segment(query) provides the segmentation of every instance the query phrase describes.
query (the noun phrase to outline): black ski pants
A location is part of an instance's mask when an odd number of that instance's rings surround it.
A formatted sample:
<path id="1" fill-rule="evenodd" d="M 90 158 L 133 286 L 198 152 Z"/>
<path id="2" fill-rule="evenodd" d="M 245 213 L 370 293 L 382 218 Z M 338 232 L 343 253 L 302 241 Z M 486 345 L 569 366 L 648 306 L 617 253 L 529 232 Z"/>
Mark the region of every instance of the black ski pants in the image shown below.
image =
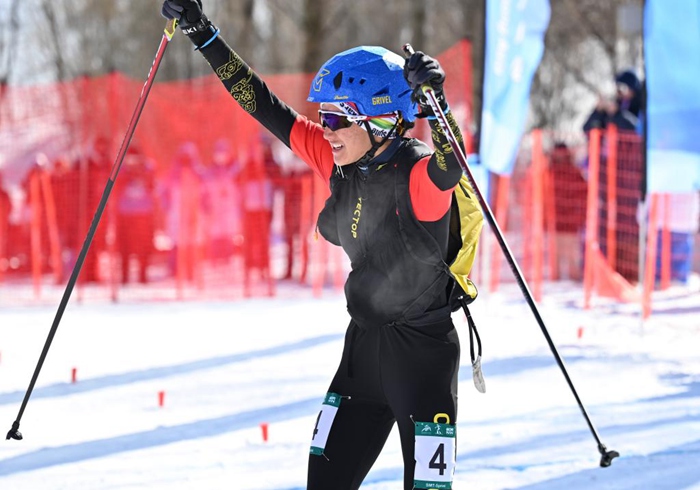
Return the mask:
<path id="1" fill-rule="evenodd" d="M 413 489 L 415 463 L 414 458 L 415 433 L 414 422 L 433 422 L 436 414 L 448 414 L 451 424 L 456 424 L 457 408 L 457 379 L 460 351 L 458 336 L 450 317 L 436 323 L 414 326 L 392 324 L 374 328 L 361 328 L 352 321 L 346 333 L 341 363 L 328 391 L 343 396 L 332 424 L 323 455 L 310 455 L 309 461 L 307 490 L 357 490 L 381 451 L 394 424 L 398 423 L 404 466 L 404 490 Z"/>

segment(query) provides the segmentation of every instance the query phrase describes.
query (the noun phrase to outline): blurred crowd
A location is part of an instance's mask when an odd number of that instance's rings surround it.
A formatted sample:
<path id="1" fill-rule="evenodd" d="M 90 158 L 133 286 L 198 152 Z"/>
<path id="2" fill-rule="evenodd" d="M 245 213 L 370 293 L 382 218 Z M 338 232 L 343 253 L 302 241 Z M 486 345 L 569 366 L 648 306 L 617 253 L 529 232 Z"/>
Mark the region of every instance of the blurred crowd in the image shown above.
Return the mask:
<path id="1" fill-rule="evenodd" d="M 235 153 L 231 141 L 220 138 L 208 152 L 207 160 L 195 141 L 186 141 L 179 146 L 172 161 L 162 162 L 145 152 L 138 142 L 131 142 L 109 196 L 104 196 L 114 165 L 119 142 L 98 137 L 85 153 L 71 157 L 64 155 L 51 159 L 40 152 L 17 186 L 9 186 L 0 168 L 0 277 L 52 273 L 63 284 L 73 269 L 101 200 L 106 199 L 106 206 L 83 264 L 79 280 L 87 284 L 116 280 L 122 283 L 146 283 L 174 278 L 188 283 L 197 283 L 206 266 L 224 270 L 223 266 L 237 264 L 247 289 L 254 280 L 272 287 L 270 248 L 278 241 L 284 251 L 284 264 L 276 279 L 304 278 L 305 262 L 299 263 L 305 252 L 305 235 L 312 230 L 302 228 L 302 223 L 311 224 L 311 216 L 302 217 L 302 186 L 311 179 L 310 170 L 290 152 L 264 137 Z M 276 218 L 279 223 L 278 236 L 273 236 L 273 222 Z"/>
<path id="2" fill-rule="evenodd" d="M 235 274 L 247 293 L 256 285 L 272 294 L 275 280 L 306 280 L 309 241 L 315 222 L 312 176 L 306 165 L 275 139 L 264 133 L 245 145 L 221 138 L 205 149 L 195 141 L 182 141 L 171 158 L 162 161 L 134 140 L 128 149 L 78 279 L 84 283 L 151 283 L 170 279 L 182 284 L 202 284 L 204 273 Z M 38 153 L 19 181 L 7 182 L 0 167 L 0 279 L 54 274 L 56 284 L 64 283 L 73 269 L 110 178 L 120 141 L 99 136 L 86 149 L 68 154 Z M 615 76 L 615 96 L 601 96 L 581 129 L 588 138 L 594 128 L 603 131 L 598 180 L 598 245 L 615 270 L 633 283 L 639 276 L 639 206 L 641 201 L 644 173 L 640 134 L 644 124 L 643 83 L 628 69 Z M 550 191 L 545 197 L 554 240 L 551 278 L 582 281 L 588 199 L 589 164 L 586 143 L 551 139 L 546 155 Z M 674 240 L 683 243 L 685 257 L 691 256 L 692 238 L 697 231 L 700 204 L 697 193 L 677 209 L 694 210 L 681 226 L 672 229 Z M 621 134 L 613 148 L 606 141 L 610 127 Z M 277 267 L 273 269 L 271 251 L 279 250 Z"/>

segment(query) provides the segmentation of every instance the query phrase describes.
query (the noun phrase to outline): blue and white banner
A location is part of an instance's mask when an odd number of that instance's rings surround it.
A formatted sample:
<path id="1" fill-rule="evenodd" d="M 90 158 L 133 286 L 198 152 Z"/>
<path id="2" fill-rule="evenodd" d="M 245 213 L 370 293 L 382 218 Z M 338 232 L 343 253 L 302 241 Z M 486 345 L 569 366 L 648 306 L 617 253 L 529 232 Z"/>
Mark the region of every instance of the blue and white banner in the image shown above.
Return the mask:
<path id="1" fill-rule="evenodd" d="M 700 188 L 700 2 L 696 0 L 646 0 L 645 23 L 645 61 L 647 76 L 647 185 L 649 192 L 688 193 Z"/>
<path id="2" fill-rule="evenodd" d="M 509 175 L 512 171 L 516 154 L 521 138 L 529 107 L 529 96 L 532 78 L 541 60 L 544 49 L 544 36 L 550 20 L 550 5 L 548 0 L 486 0 L 486 50 L 485 55 L 483 101 L 480 147 L 481 161 L 492 172 Z"/>

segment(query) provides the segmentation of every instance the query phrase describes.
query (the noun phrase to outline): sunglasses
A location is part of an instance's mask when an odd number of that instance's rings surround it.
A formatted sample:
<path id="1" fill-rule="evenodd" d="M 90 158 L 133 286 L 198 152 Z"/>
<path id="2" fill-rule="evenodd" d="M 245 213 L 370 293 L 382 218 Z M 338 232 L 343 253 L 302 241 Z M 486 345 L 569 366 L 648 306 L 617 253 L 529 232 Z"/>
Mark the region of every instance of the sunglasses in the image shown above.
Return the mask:
<path id="1" fill-rule="evenodd" d="M 363 115 L 350 115 L 340 112 L 320 110 L 318 111 L 319 117 L 319 121 L 323 128 L 328 127 L 331 131 L 335 131 L 352 126 L 353 123 L 357 122 L 394 116 L 394 114 L 385 114 L 373 116 Z"/>
<path id="2" fill-rule="evenodd" d="M 350 127 L 354 121 L 363 120 L 363 116 L 350 116 L 344 113 L 338 112 L 318 110 L 319 117 L 319 121 L 323 128 L 327 127 L 335 132 L 337 130 Z"/>

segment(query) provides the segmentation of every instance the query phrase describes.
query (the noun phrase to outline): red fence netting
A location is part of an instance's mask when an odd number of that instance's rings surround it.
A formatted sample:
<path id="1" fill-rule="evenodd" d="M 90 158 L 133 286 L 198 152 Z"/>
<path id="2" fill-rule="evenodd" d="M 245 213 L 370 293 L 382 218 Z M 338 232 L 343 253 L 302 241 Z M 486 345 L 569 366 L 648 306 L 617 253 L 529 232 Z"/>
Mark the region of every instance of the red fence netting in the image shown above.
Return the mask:
<path id="1" fill-rule="evenodd" d="M 278 286 L 286 281 L 302 283 L 319 295 L 325 286 L 342 288 L 348 265 L 341 251 L 314 234 L 316 217 L 329 192 L 328 187 L 234 102 L 214 74 L 194 80 L 154 83 L 80 275 L 76 292 L 78 299 L 124 299 L 157 300 L 200 298 L 230 298 L 278 294 Z M 116 72 L 103 76 L 29 87 L 5 87 L 0 100 L 0 303 L 55 301 L 62 294 L 100 199 L 143 84 Z M 468 41 L 461 41 L 439 56 L 448 74 L 446 85 L 453 111 L 465 130 L 472 120 L 471 56 Z M 317 109 L 306 101 L 311 74 L 283 74 L 264 77 L 274 92 L 297 111 L 313 118 Z M 423 121 L 413 131 L 416 136 L 430 138 Z"/>

